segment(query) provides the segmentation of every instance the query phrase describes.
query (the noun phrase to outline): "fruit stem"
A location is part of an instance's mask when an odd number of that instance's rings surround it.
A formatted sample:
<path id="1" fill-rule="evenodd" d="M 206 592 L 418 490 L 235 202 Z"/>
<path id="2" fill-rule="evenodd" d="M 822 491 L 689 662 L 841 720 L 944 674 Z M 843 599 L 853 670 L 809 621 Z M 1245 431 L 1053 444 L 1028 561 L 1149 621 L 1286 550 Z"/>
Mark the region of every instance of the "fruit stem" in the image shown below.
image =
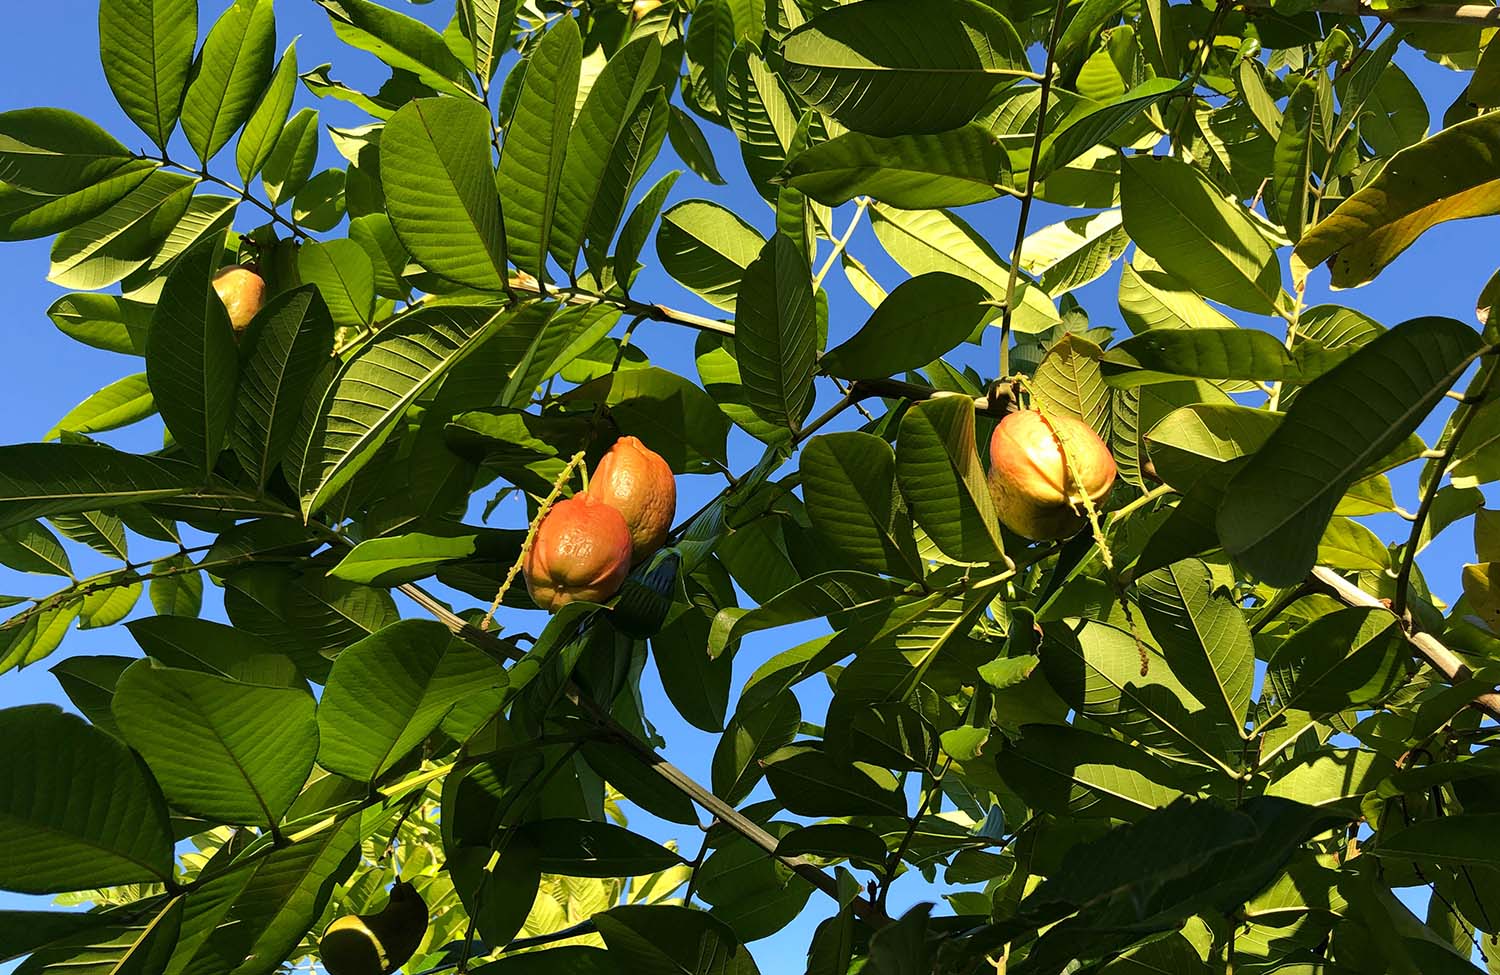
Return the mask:
<path id="1" fill-rule="evenodd" d="M 480 630 L 488 631 L 494 617 L 525 562 L 533 545 L 539 527 L 551 507 L 559 498 L 564 488 L 576 469 L 583 466 L 586 454 L 581 450 L 573 456 L 554 482 L 551 491 L 542 501 L 535 516 L 532 520 L 518 556 L 509 569 L 492 603 L 480 624 Z"/>

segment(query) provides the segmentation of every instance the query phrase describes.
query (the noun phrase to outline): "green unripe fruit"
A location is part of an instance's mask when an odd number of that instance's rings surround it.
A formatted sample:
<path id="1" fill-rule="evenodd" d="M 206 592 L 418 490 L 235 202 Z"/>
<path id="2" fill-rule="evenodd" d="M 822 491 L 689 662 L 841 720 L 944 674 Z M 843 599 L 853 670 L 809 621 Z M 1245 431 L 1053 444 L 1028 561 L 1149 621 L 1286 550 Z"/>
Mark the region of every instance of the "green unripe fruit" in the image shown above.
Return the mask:
<path id="1" fill-rule="evenodd" d="M 410 883 L 398 882 L 391 890 L 388 903 L 380 913 L 369 915 L 346 915 L 331 922 L 320 939 L 319 952 L 323 966 L 330 975 L 389 975 L 401 967 L 414 953 L 425 935 L 428 922 L 428 906 Z"/>

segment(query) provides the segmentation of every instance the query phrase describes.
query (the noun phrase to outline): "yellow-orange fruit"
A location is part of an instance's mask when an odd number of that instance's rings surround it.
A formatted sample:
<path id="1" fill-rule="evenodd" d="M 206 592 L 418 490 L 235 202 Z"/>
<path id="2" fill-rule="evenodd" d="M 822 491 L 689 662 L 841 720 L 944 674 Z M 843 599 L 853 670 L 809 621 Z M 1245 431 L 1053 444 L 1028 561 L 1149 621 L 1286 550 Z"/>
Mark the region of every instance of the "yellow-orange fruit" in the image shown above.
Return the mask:
<path id="1" fill-rule="evenodd" d="M 523 567 L 528 590 L 533 600 L 539 607 L 554 613 L 571 601 L 605 602 L 616 593 L 629 573 L 631 562 L 631 543 L 630 532 L 621 513 L 584 493 L 557 503 L 549 510 L 539 526 Z"/>
<path id="2" fill-rule="evenodd" d="M 597 466 L 589 482 L 588 494 L 620 512 L 630 531 L 632 542 L 632 559 L 637 562 L 661 548 L 668 538 L 676 510 L 676 487 L 674 475 L 665 460 L 635 437 L 627 436 L 616 441 Z"/>
<path id="3" fill-rule="evenodd" d="M 266 294 L 265 282 L 254 270 L 242 265 L 233 265 L 220 270 L 213 279 L 213 285 L 228 314 L 232 326 L 237 336 L 245 330 L 256 315 L 264 307 Z"/>
<path id="4" fill-rule="evenodd" d="M 319 942 L 319 955 L 324 968 L 331 975 L 388 975 L 401 967 L 414 953 L 424 937 L 428 924 L 428 907 L 411 883 L 399 882 L 392 889 L 386 907 L 376 915 L 349 915 L 336 919 L 325 930 Z"/>
<path id="5" fill-rule="evenodd" d="M 658 7 L 662 5 L 662 0 L 635 0 L 632 7 L 632 14 L 633 18 L 639 20 Z"/>
<path id="6" fill-rule="evenodd" d="M 1006 416 L 991 435 L 989 486 L 1001 521 L 1015 533 L 1036 541 L 1064 538 L 1077 532 L 1087 523 L 1084 495 L 1097 505 L 1103 502 L 1113 487 L 1118 469 L 1106 445 L 1088 424 L 1068 416 L 1044 416 L 1036 411 L 1023 411 Z"/>

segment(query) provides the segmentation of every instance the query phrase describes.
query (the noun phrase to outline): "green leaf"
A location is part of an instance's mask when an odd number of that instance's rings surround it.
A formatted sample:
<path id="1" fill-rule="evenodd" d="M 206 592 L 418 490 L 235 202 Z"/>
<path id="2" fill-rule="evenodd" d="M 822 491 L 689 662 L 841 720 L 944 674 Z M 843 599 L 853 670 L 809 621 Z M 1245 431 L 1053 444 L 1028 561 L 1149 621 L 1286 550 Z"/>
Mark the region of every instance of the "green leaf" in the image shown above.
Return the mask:
<path id="1" fill-rule="evenodd" d="M 54 440 L 64 431 L 79 434 L 88 434 L 112 430 L 135 423 L 155 414 L 156 406 L 145 373 L 127 376 L 107 385 L 70 410 L 42 439 Z"/>
<path id="2" fill-rule="evenodd" d="M 664 214 L 656 239 L 657 252 L 663 269 L 676 281 L 717 307 L 733 313 L 745 271 L 758 256 L 766 244 L 764 237 L 744 220 L 723 206 L 703 200 L 689 200 L 675 205 Z"/>
<path id="3" fill-rule="evenodd" d="M 283 54 L 259 102 L 244 127 L 236 147 L 236 166 L 242 180 L 247 186 L 267 163 L 286 124 L 297 86 L 297 68 L 296 45 L 294 41 Z"/>
<path id="4" fill-rule="evenodd" d="M 458 6 L 458 14 L 464 35 L 471 41 L 474 55 L 472 68 L 486 90 L 502 58 L 510 49 L 511 36 L 515 28 L 520 0 L 461 0 Z"/>
<path id="5" fill-rule="evenodd" d="M 314 287 L 320 298 L 321 311 L 334 325 L 354 327 L 368 326 L 373 319 L 375 302 L 375 269 L 367 252 L 352 239 L 337 239 L 303 244 L 297 252 L 297 272 L 301 281 Z"/>
<path id="6" fill-rule="evenodd" d="M 347 172 L 341 169 L 329 169 L 316 174 L 300 189 L 293 200 L 292 217 L 297 224 L 307 230 L 322 232 L 331 230 L 345 219 L 348 206 L 345 195 Z"/>
<path id="7" fill-rule="evenodd" d="M 812 437 L 799 456 L 799 470 L 808 517 L 833 549 L 855 567 L 902 577 L 920 577 L 921 571 L 912 541 L 910 524 L 894 494 L 896 459 L 890 445 L 874 435 L 852 431 Z"/>
<path id="8" fill-rule="evenodd" d="M 1447 221 L 1500 213 L 1500 180 L 1492 178 L 1500 153 L 1500 117 L 1484 115 L 1449 127 L 1393 155 L 1376 176 L 1305 233 L 1292 256 L 1293 277 L 1301 282 L 1312 268 L 1327 262 L 1334 288 L 1356 287 L 1369 282 L 1428 229 Z"/>
<path id="9" fill-rule="evenodd" d="M 0 529 L 0 563 L 18 572 L 58 575 L 72 577 L 72 566 L 66 551 L 53 533 L 38 521 L 25 521 L 5 529 Z"/>
<path id="10" fill-rule="evenodd" d="M 151 570 L 155 577 L 150 580 L 148 592 L 151 605 L 158 614 L 195 617 L 202 611 L 203 583 L 202 574 L 191 568 L 192 564 L 190 557 L 178 555 L 154 562 Z"/>
<path id="11" fill-rule="evenodd" d="M 911 278 L 892 291 L 864 324 L 852 337 L 823 355 L 819 366 L 829 374 L 850 379 L 880 379 L 929 364 L 972 334 L 991 313 L 983 286 L 947 272 L 934 271 Z"/>
<path id="12" fill-rule="evenodd" d="M 1222 711 L 1209 712 L 1165 664 L 1145 647 L 1148 666 L 1143 676 L 1142 647 L 1131 634 L 1102 623 L 1084 622 L 1075 626 L 1047 625 L 1041 656 L 1048 680 L 1071 708 L 1161 755 L 1220 767 L 1235 734 L 1226 737 L 1217 717 Z"/>
<path id="13" fill-rule="evenodd" d="M 611 953 L 601 948 L 575 945 L 505 956 L 498 960 L 472 969 L 473 975 L 618 975 L 620 968 Z"/>
<path id="14" fill-rule="evenodd" d="M 1326 152 L 1321 144 L 1321 122 L 1318 111 L 1317 85 L 1309 82 L 1299 85 L 1293 92 L 1287 104 L 1275 149 L 1272 182 L 1272 195 L 1283 226 L 1289 239 L 1295 243 L 1302 235 L 1311 186 L 1313 160 L 1316 153 Z"/>
<path id="15" fill-rule="evenodd" d="M 595 923 L 622 971 L 672 973 L 676 975 L 760 975 L 749 951 L 741 945 L 728 925 L 705 912 L 674 905 L 633 905 L 616 907 L 594 916 Z"/>
<path id="16" fill-rule="evenodd" d="M 1109 139 L 1114 132 L 1140 115 L 1167 101 L 1182 90 L 1182 84 L 1173 78 L 1153 78 L 1101 104 L 1087 99 L 1083 100 L 1058 123 L 1055 131 L 1044 139 L 1041 158 L 1034 178 L 1039 180 L 1064 167 L 1092 148 Z"/>
<path id="17" fill-rule="evenodd" d="M 1090 733 L 1067 725 L 1025 725 L 1020 741 L 1004 749 L 996 759 L 1001 778 L 1035 807 L 1059 814 L 1067 812 L 1077 815 L 1104 815 L 1122 819 L 1137 818 L 1142 811 L 1165 807 L 1180 796 L 1171 765 L 1113 737 Z"/>
<path id="18" fill-rule="evenodd" d="M 1240 734 L 1244 729 L 1254 681 L 1255 650 L 1251 631 L 1234 598 L 1216 588 L 1209 566 L 1197 560 L 1185 560 L 1137 579 L 1139 604 L 1145 620 L 1174 674 L 1210 709 L 1218 721 Z"/>
<path id="19" fill-rule="evenodd" d="M 517 316 L 506 311 L 474 306 L 423 306 L 385 327 L 374 341 L 360 348 L 344 365 L 325 396 L 301 472 L 300 489 L 304 513 L 317 512 L 369 462 L 408 408 L 421 394 L 488 339 L 500 332 Z"/>
<path id="20" fill-rule="evenodd" d="M 826 754 L 822 749 L 804 745 L 791 745 L 778 750 L 764 759 L 766 777 L 778 801 L 790 812 L 806 816 L 889 815 L 903 817 L 907 815 L 905 798 L 895 786 L 895 778 L 883 770 L 874 773 Z"/>
<path id="21" fill-rule="evenodd" d="M 373 54 L 398 72 L 409 72 L 426 87 L 472 98 L 472 90 L 465 66 L 450 50 L 440 34 L 422 22 L 368 0 L 315 0 L 327 12 L 335 35 L 346 44 Z"/>
<path id="22" fill-rule="evenodd" d="M 715 185 L 722 185 L 726 182 L 719 172 L 710 147 L 700 128 L 690 115 L 674 105 L 669 105 L 668 137 L 674 151 L 687 167 L 706 181 Z"/>
<path id="23" fill-rule="evenodd" d="M 45 195 L 64 195 L 80 191 L 131 163 L 131 155 L 126 147 L 92 121 L 66 110 L 50 108 L 26 108 L 0 113 L 0 182 L 30 193 Z"/>
<path id="24" fill-rule="evenodd" d="M 114 284 L 150 262 L 189 209 L 196 180 L 191 177 L 156 169 L 141 183 L 108 209 L 58 236 L 52 247 L 48 280 L 63 287 L 94 291 Z"/>
<path id="25" fill-rule="evenodd" d="M 100 54 L 107 82 L 124 111 L 158 147 L 165 148 L 174 128 L 192 63 L 197 33 L 197 5 L 195 0 L 102 0 L 99 12 Z"/>
<path id="26" fill-rule="evenodd" d="M 271 203 L 279 205 L 291 199 L 307 182 L 316 164 L 319 134 L 318 124 L 319 114 L 316 110 L 304 108 L 290 118 L 281 129 L 274 146 L 261 169 L 262 184 Z"/>
<path id="27" fill-rule="evenodd" d="M 1325 748 L 1301 755 L 1278 767 L 1271 782 L 1266 787 L 1265 795 L 1282 797 L 1313 806 L 1327 806 L 1338 804 L 1352 809 L 1358 806 L 1357 799 L 1374 790 L 1396 770 L 1395 762 L 1389 758 L 1361 749 Z"/>
<path id="28" fill-rule="evenodd" d="M 1323 715 L 1373 704 L 1383 699 L 1406 678 L 1405 664 L 1409 654 L 1393 616 L 1381 609 L 1350 608 L 1313 619 L 1280 646 L 1267 667 L 1267 682 L 1276 694 L 1277 713 L 1293 710 Z"/>
<path id="29" fill-rule="evenodd" d="M 61 196 L 33 194 L 0 183 L 0 240 L 11 241 L 37 239 L 68 230 L 110 208 L 146 180 L 159 164 L 150 160 L 136 160 L 123 165 L 101 180 L 78 191 Z"/>
<path id="30" fill-rule="evenodd" d="M 537 850 L 528 837 L 518 831 L 505 834 L 504 846 L 497 856 L 489 845 L 457 846 L 449 857 L 453 881 L 466 910 L 474 917 L 476 929 L 485 939 L 504 944 L 517 934 L 525 922 L 530 908 L 537 898 L 541 875 Z"/>
<path id="31" fill-rule="evenodd" d="M 547 263 L 579 81 L 583 44 L 577 21 L 567 17 L 541 37 L 527 59 L 521 92 L 503 144 L 496 185 L 505 204 L 505 226 L 510 258 L 517 266 L 542 280 L 550 280 Z"/>
<path id="32" fill-rule="evenodd" d="M 172 437 L 206 475 L 212 469 L 225 442 L 234 409 L 238 367 L 237 341 L 224 306 L 212 283 L 223 249 L 222 238 L 215 236 L 195 246 L 175 262 L 160 296 L 153 319 L 146 355 L 146 373 L 158 407 Z"/>
<path id="33" fill-rule="evenodd" d="M 1097 346 L 1075 333 L 1068 333 L 1050 348 L 1033 375 L 1030 385 L 1035 406 L 1051 414 L 1070 416 L 1087 424 L 1103 437 L 1107 436 L 1110 426 L 1110 395 L 1103 379 L 1100 363 L 1104 353 Z"/>
<path id="34" fill-rule="evenodd" d="M 318 709 L 319 765 L 360 782 L 374 782 L 437 728 L 452 708 L 469 696 L 497 690 L 505 684 L 505 675 L 496 662 L 454 637 L 443 624 L 431 621 L 406 620 L 385 628 L 343 650 L 336 659 Z"/>
<path id="35" fill-rule="evenodd" d="M 620 232 L 613 261 L 615 278 L 627 291 L 639 267 L 639 259 L 653 227 L 672 188 L 681 174 L 681 170 L 673 170 L 664 176 L 645 194 L 626 220 Z"/>
<path id="36" fill-rule="evenodd" d="M 1230 325 L 1226 327 L 1188 328 L 1153 328 L 1124 340 L 1103 355 L 1102 367 L 1112 386 L 1125 387 L 1148 383 L 1173 381 L 1186 377 L 1214 380 L 1236 379 L 1295 380 L 1301 377 L 1302 370 L 1280 341 L 1266 331 Z"/>
<path id="37" fill-rule="evenodd" d="M 122 620 L 132 612 L 141 595 L 142 587 L 141 581 L 133 570 L 119 577 L 119 584 L 87 595 L 80 602 L 78 629 L 96 629 L 112 626 Z"/>
<path id="38" fill-rule="evenodd" d="M 781 837 L 776 849 L 779 855 L 795 856 L 810 855 L 825 859 L 846 858 L 880 866 L 884 864 L 890 853 L 879 835 L 865 828 L 839 823 L 829 823 L 798 828 Z"/>
<path id="39" fill-rule="evenodd" d="M 983 237 L 957 216 L 944 210 L 906 211 L 875 204 L 870 211 L 876 237 L 893 260 L 911 275 L 915 276 L 934 271 L 946 271 L 982 284 L 992 300 L 1004 300 L 1010 269 Z M 1024 278 L 1019 282 L 1013 326 L 1020 332 L 1045 331 L 1061 321 L 1055 307 L 1047 296 Z"/>
<path id="40" fill-rule="evenodd" d="M 96 510 L 53 515 L 50 520 L 66 537 L 88 545 L 108 558 L 127 562 L 127 541 L 122 520 L 111 511 Z"/>
<path id="41" fill-rule="evenodd" d="M 612 824 L 571 819 L 553 819 L 529 823 L 521 829 L 521 834 L 535 846 L 539 853 L 542 872 L 550 875 L 599 878 L 633 877 L 665 870 L 683 862 L 678 854 L 649 839 Z"/>
<path id="42" fill-rule="evenodd" d="M 897 443 L 897 475 L 903 495 L 914 519 L 943 554 L 962 562 L 990 562 L 1003 558 L 1004 549 L 992 500 L 978 456 L 973 402 L 964 396 L 944 396 L 911 406 L 902 418 Z"/>
<path id="43" fill-rule="evenodd" d="M 421 266 L 454 282 L 489 291 L 503 290 L 508 280 L 506 242 L 492 168 L 490 143 L 491 119 L 482 106 L 462 99 L 416 99 L 399 110 L 387 123 L 381 138 L 381 177 L 392 225 L 404 246 Z"/>
<path id="44" fill-rule="evenodd" d="M 1235 324 L 1213 308 L 1190 288 L 1164 270 L 1147 256 L 1138 250 L 1131 261 L 1124 264 L 1119 289 L 1119 307 L 1127 325 L 1136 334 L 1155 328 L 1183 328 L 1230 327 Z"/>
<path id="45" fill-rule="evenodd" d="M 133 905 L 120 911 L 117 917 L 104 916 L 104 926 L 41 948 L 13 970 L 21 975 L 42 975 L 66 971 L 82 971 L 115 973 L 164 971 L 178 938 L 186 897 L 179 894 L 168 899 L 138 902 L 144 908 Z"/>
<path id="46" fill-rule="evenodd" d="M 770 701 L 743 714 L 736 714 L 722 735 L 713 756 L 711 769 L 714 794 L 735 805 L 749 795 L 764 774 L 762 759 L 790 743 L 798 732 L 801 720 L 800 708 L 795 697 L 788 692 L 773 697 Z"/>
<path id="47" fill-rule="evenodd" d="M 25 444 L 0 447 L 0 529 L 37 518 L 169 498 L 193 492 L 201 479 L 192 467 L 177 461 L 136 456 L 101 446 L 82 444 Z"/>
<path id="48" fill-rule="evenodd" d="M 429 576 L 442 564 L 472 556 L 476 549 L 476 535 L 440 536 L 421 533 L 412 533 L 386 538 L 370 539 L 359 543 L 329 572 L 331 576 L 353 582 L 378 585 L 395 585 Z"/>
<path id="49" fill-rule="evenodd" d="M 122 354 L 143 355 L 152 312 L 152 306 L 114 296 L 81 293 L 62 296 L 46 312 L 59 330 L 72 339 L 88 346 Z"/>
<path id="50" fill-rule="evenodd" d="M 349 228 L 350 238 L 362 247 L 372 262 L 376 295 L 405 301 L 410 295 L 411 289 L 402 277 L 410 256 L 397 234 L 388 216 L 384 213 L 373 213 L 356 217 L 351 220 Z"/>
<path id="51" fill-rule="evenodd" d="M 731 424 L 729 419 L 704 390 L 681 376 L 655 366 L 627 370 L 595 380 L 570 392 L 568 398 L 592 403 L 604 402 L 610 409 L 612 418 L 623 434 L 639 436 L 665 458 L 674 473 L 712 469 L 727 462 L 726 443 Z"/>
<path id="52" fill-rule="evenodd" d="M 750 406 L 765 420 L 796 433 L 812 408 L 815 395 L 813 383 L 817 341 L 811 272 L 805 249 L 778 232 L 762 249 L 759 256 L 745 269 L 736 310 L 736 351 Z"/>
<path id="53" fill-rule="evenodd" d="M 143 882 L 166 882 L 173 877 L 172 835 L 163 798 L 142 764 L 122 742 L 51 705 L 34 705 L 0 710 L 0 728 L 9 744 L 0 754 L 0 779 L 8 784 L 0 793 L 0 887 L 14 891 L 39 894 Z"/>
<path id="54" fill-rule="evenodd" d="M 688 105 L 701 115 L 719 121 L 724 113 L 724 103 L 727 99 L 727 75 L 736 41 L 734 12 L 728 0 L 705 0 L 694 8 L 683 47 L 687 57 L 687 78 L 683 86 L 684 99 Z"/>
<path id="55" fill-rule="evenodd" d="M 710 655 L 716 656 L 735 641 L 753 632 L 824 616 L 837 616 L 844 611 L 882 604 L 905 589 L 905 584 L 860 571 L 844 569 L 825 572 L 805 579 L 752 610 L 730 608 L 721 610 L 715 618 L 708 648 Z"/>
<path id="56" fill-rule="evenodd" d="M 250 117 L 271 76 L 275 54 L 275 19 L 272 0 L 236 0 L 211 28 L 198 57 L 182 103 L 181 122 L 187 140 L 203 163 L 213 158 Z"/>
<path id="57" fill-rule="evenodd" d="M 1252 313 L 1273 314 L 1282 300 L 1280 266 L 1272 248 L 1242 205 L 1226 199 L 1207 179 L 1186 163 L 1167 157 L 1136 155 L 1124 160 L 1121 179 L 1121 200 L 1125 229 L 1135 243 L 1171 273 L 1206 297 Z"/>
<path id="58" fill-rule="evenodd" d="M 750 177 L 759 192 L 768 199 L 775 199 L 775 189 L 771 182 L 783 168 L 797 136 L 798 124 L 797 111 L 768 63 L 751 44 L 740 44 L 728 64 L 726 111 L 729 124 L 740 143 L 741 154 Z"/>
<path id="59" fill-rule="evenodd" d="M 296 797 L 312 767 L 318 749 L 315 701 L 304 689 L 255 685 L 142 661 L 125 671 L 116 687 L 112 709 L 123 733 L 134 749 L 142 755 L 174 806 L 217 822 L 274 827 Z"/>
<path id="60" fill-rule="evenodd" d="M 259 315 L 246 335 L 230 443 L 250 479 L 262 490 L 291 442 L 312 382 L 332 354 L 334 326 L 324 302 L 313 287 L 304 287 L 276 296 Z"/>
<path id="61" fill-rule="evenodd" d="M 610 244 L 635 184 L 655 155 L 665 134 L 666 112 L 649 93 L 655 84 L 661 57 L 661 41 L 653 35 L 635 39 L 610 58 L 587 95 L 567 141 L 566 155 L 555 202 L 550 252 L 565 271 L 573 271 L 579 251 L 587 244 L 592 258 L 589 267 L 594 270 Z M 655 118 L 654 140 L 646 138 L 652 125 L 640 126 L 637 114 L 645 106 L 651 106 L 650 112 Z"/>
<path id="62" fill-rule="evenodd" d="M 996 188 L 1009 164 L 1008 152 L 983 124 L 973 123 L 946 132 L 881 138 L 853 131 L 801 152 L 788 161 L 783 181 L 825 204 L 837 206 L 857 196 L 868 196 L 907 211 L 961 206 L 993 200 L 1001 194 Z"/>
<path id="63" fill-rule="evenodd" d="M 1256 577 L 1275 586 L 1300 582 L 1316 561 L 1316 546 L 1341 496 L 1372 464 L 1401 444 L 1417 427 L 1469 365 L 1481 342 L 1476 331 L 1450 318 L 1418 318 L 1393 327 L 1300 391 L 1282 423 L 1231 481 L 1216 524 L 1225 550 Z"/>
<path id="64" fill-rule="evenodd" d="M 125 625 L 145 654 L 168 666 L 250 683 L 290 687 L 299 686 L 302 681 L 289 657 L 279 652 L 276 645 L 246 630 L 199 618 L 161 615 L 132 620 Z"/>
<path id="65" fill-rule="evenodd" d="M 1200 478 L 1224 462 L 1255 453 L 1281 423 L 1282 415 L 1264 410 L 1230 404 L 1196 403 L 1175 410 L 1157 423 L 1146 435 L 1153 463 L 1161 477 L 1179 491 L 1187 491 Z"/>
<path id="66" fill-rule="evenodd" d="M 1043 228 L 1029 235 L 1023 243 L 1021 267 L 1023 271 L 1039 277 L 1038 283 L 1045 292 L 1055 297 L 1082 287 L 1107 273 L 1128 244 L 1128 238 L 1121 226 L 1121 213 L 1116 208 L 1093 216 L 1071 218 Z"/>
<path id="67" fill-rule="evenodd" d="M 1494 829 L 1500 828 L 1500 813 L 1465 813 L 1426 820 L 1403 829 L 1382 830 L 1378 842 L 1370 847 L 1370 852 L 1381 857 L 1414 859 L 1425 862 L 1463 866 L 1500 866 L 1500 853 L 1490 840 Z"/>
<path id="68" fill-rule="evenodd" d="M 782 75 L 802 98 L 852 129 L 880 136 L 939 132 L 971 122 L 999 84 L 1028 71 L 1023 45 L 1014 27 L 990 6 L 971 0 L 866 0 L 862 5 L 834 6 L 791 32 L 781 43 Z"/>

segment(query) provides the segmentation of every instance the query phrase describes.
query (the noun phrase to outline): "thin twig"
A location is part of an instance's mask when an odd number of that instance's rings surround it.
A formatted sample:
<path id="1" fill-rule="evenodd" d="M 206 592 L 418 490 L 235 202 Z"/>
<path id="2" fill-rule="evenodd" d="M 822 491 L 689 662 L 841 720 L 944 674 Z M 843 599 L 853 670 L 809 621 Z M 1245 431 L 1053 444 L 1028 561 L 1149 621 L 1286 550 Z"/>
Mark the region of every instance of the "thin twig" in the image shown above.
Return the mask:
<path id="1" fill-rule="evenodd" d="M 1000 342 L 1000 380 L 1006 380 L 1010 377 L 1009 347 L 1016 290 L 1040 157 L 1046 126 L 1046 116 L 1051 94 L 1055 51 L 1059 39 L 1064 11 L 1068 0 L 1057 0 L 1052 19 L 1046 51 L 1045 65 L 1040 82 L 1040 93 L 1025 192 L 1022 196 L 1002 315 Z"/>
<path id="2" fill-rule="evenodd" d="M 1362 0 L 1320 0 L 1309 13 L 1370 17 L 1394 23 L 1403 22 L 1464 24 L 1482 27 L 1500 26 L 1500 7 L 1484 4 L 1466 4 L 1455 6 L 1445 6 L 1434 4 L 1378 9 Z M 1235 5 L 1249 11 L 1271 11 L 1273 0 L 1235 0 Z"/>
<path id="3" fill-rule="evenodd" d="M 857 207 L 842 237 L 836 242 L 832 251 L 813 279 L 812 285 L 814 290 L 818 289 L 835 262 L 845 250 L 855 231 L 865 211 L 871 202 L 868 197 L 860 197 L 857 202 Z"/>
<path id="4" fill-rule="evenodd" d="M 1193 116 L 1195 112 L 1194 100 L 1198 83 L 1212 56 L 1214 39 L 1230 8 L 1234 5 L 1232 0 L 1219 0 L 1202 41 L 1204 51 L 1184 89 L 1184 95 L 1187 101 L 1173 127 L 1170 140 L 1171 149 L 1174 154 L 1180 154 L 1181 146 L 1181 131 L 1187 119 Z"/>
<path id="5" fill-rule="evenodd" d="M 1449 465 L 1470 425 L 1478 414 L 1478 404 L 1466 403 L 1456 408 L 1457 415 L 1449 437 L 1440 454 L 1426 472 L 1428 476 L 1426 488 L 1413 521 L 1397 575 L 1391 610 L 1400 618 L 1405 617 L 1409 583 L 1421 535 Z M 1481 404 L 1488 395 L 1500 373 L 1500 361 L 1483 361 L 1480 367 L 1486 374 L 1477 395 Z"/>
<path id="6" fill-rule="evenodd" d="M 267 213 L 275 223 L 283 225 L 296 237 L 305 241 L 311 241 L 315 239 L 293 221 L 286 218 L 273 206 L 262 201 L 249 192 L 247 188 L 225 180 L 209 172 L 206 167 L 194 168 L 175 161 L 164 154 L 157 156 L 138 154 L 137 158 L 154 161 L 230 190 L 238 195 L 245 202 L 249 202 Z"/>

